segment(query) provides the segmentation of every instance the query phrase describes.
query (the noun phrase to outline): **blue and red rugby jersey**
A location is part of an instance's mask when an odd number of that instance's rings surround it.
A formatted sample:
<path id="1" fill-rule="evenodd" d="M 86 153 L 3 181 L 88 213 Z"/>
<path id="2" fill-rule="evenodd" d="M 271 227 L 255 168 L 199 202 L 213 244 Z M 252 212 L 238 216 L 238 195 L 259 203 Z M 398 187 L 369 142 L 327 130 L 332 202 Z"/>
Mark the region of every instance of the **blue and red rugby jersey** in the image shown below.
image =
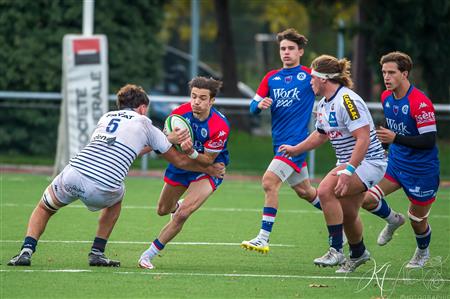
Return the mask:
<path id="1" fill-rule="evenodd" d="M 252 106 L 266 97 L 270 97 L 273 101 L 271 106 L 272 128 L 272 141 L 276 158 L 283 160 L 288 160 L 282 155 L 277 153 L 278 147 L 283 144 L 295 145 L 308 137 L 308 127 L 310 120 L 315 99 L 314 93 L 310 84 L 311 78 L 311 70 L 304 66 L 300 65 L 292 68 L 284 68 L 270 71 L 265 75 L 258 88 L 253 100 L 252 105 L 250 109 L 252 113 L 260 113 L 259 109 Z M 296 157 L 294 162 L 299 167 L 306 158 L 307 152 Z M 296 171 L 300 169 L 289 161 L 284 161 L 293 166 Z"/>
<path id="2" fill-rule="evenodd" d="M 177 114 L 183 116 L 190 124 L 192 128 L 194 136 L 193 142 L 194 146 L 194 149 L 200 153 L 204 153 L 205 151 L 219 153 L 214 162 L 215 163 L 221 162 L 228 166 L 229 162 L 229 153 L 227 147 L 228 138 L 230 129 L 229 123 L 224 115 L 212 107 L 209 115 L 206 120 L 202 121 L 199 120 L 194 117 L 190 103 L 185 103 L 174 109 L 171 114 Z M 195 172 L 185 170 L 178 168 L 170 163 L 167 169 L 176 174 L 191 174 Z"/>
<path id="3" fill-rule="evenodd" d="M 400 99 L 395 99 L 392 92 L 387 90 L 382 93 L 381 99 L 388 128 L 397 134 L 408 136 L 415 136 L 429 132 L 436 132 L 435 110 L 431 101 L 425 94 L 415 87 L 412 84 L 404 97 Z M 439 169 L 438 150 L 436 145 L 431 149 L 416 149 L 399 144 L 394 143 L 389 146 L 388 160 L 390 164 L 392 163 L 396 168 L 406 173 L 416 176 L 426 175 L 424 176 L 439 174 Z"/>

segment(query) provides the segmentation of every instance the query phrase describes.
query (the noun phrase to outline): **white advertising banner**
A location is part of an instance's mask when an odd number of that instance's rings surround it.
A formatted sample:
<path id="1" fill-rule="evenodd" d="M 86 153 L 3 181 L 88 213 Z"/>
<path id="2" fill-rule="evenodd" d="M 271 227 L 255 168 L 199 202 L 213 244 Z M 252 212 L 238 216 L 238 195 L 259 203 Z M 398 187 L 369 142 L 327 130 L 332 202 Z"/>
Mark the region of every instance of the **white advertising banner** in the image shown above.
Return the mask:
<path id="1" fill-rule="evenodd" d="M 55 173 L 60 172 L 73 156 L 77 154 L 89 141 L 91 135 L 95 128 L 98 121 L 102 115 L 108 111 L 108 56 L 107 39 L 105 35 L 98 35 L 86 36 L 70 34 L 64 36 L 63 43 L 62 101 L 61 108 L 61 114 L 58 132 L 57 153 L 55 163 Z"/>

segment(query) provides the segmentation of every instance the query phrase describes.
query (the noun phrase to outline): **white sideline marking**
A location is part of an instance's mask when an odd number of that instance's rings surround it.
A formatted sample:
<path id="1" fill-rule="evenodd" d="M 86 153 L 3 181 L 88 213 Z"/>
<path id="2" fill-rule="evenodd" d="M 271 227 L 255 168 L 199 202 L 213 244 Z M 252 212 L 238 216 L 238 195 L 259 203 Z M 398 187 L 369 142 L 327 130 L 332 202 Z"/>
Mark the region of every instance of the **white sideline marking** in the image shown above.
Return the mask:
<path id="1" fill-rule="evenodd" d="M 215 208 L 203 207 L 197 211 L 200 212 L 204 211 L 211 212 L 254 212 L 261 213 L 261 209 L 243 208 Z M 281 211 L 280 213 L 293 214 L 322 214 L 322 211 L 316 209 L 312 210 L 308 210 L 300 209 L 290 210 L 286 209 Z M 152 210 L 156 210 L 156 206 L 142 206 L 124 205 L 121 209 L 133 209 Z M 29 204 L 2 203 L 0 206 L 7 207 L 35 207 L 35 205 Z M 430 218 L 450 218 L 450 215 L 436 214 L 431 213 Z M 84 205 L 76 204 L 72 204 L 63 208 L 86 208 Z M 363 212 L 361 215 L 365 216 L 371 214 L 368 212 Z"/>
<path id="2" fill-rule="evenodd" d="M 260 278 L 281 278 L 304 279 L 319 279 L 342 280 L 370 280 L 374 277 L 366 276 L 325 276 L 303 275 L 282 275 L 260 274 L 218 273 L 190 273 L 168 272 L 153 272 L 146 270 L 141 271 L 113 271 L 112 274 L 133 275 L 147 275 L 184 276 L 202 276 L 225 277 L 237 277 Z M 18 270 L 0 269 L 0 272 L 31 272 L 58 273 L 62 272 L 73 273 L 79 273 L 83 272 L 94 273 L 97 271 L 80 269 L 68 269 L 46 270 Z M 443 282 L 445 283 L 450 282 L 450 279 L 446 278 L 436 279 L 410 278 L 389 277 L 385 277 L 384 281 L 394 281 L 417 282 Z M 106 272 L 97 272 L 103 274 Z"/>
<path id="3" fill-rule="evenodd" d="M 225 243 L 203 242 L 170 242 L 171 245 L 195 245 L 218 246 L 240 246 L 242 243 Z M 39 243 L 69 243 L 67 244 L 74 243 L 92 243 L 92 241 L 78 240 L 39 240 Z M 108 244 L 146 244 L 148 245 L 152 242 L 148 241 L 108 241 Z M 22 243 L 24 240 L 0 240 L 0 243 Z M 281 244 L 270 244 L 270 246 L 277 247 L 296 247 L 295 245 Z"/>

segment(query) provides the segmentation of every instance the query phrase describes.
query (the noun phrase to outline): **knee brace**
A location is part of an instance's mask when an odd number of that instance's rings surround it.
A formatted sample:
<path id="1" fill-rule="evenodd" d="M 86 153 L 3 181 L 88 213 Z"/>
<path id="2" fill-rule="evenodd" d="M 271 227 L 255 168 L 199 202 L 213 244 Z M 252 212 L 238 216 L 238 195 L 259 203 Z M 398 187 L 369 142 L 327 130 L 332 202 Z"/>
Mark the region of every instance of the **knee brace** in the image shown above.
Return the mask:
<path id="1" fill-rule="evenodd" d="M 48 187 L 44 192 L 42 197 L 41 200 L 46 208 L 50 211 L 53 212 L 55 212 L 61 207 L 55 203 L 48 189 Z"/>
<path id="2" fill-rule="evenodd" d="M 408 210 L 408 216 L 410 220 L 418 223 L 422 222 L 424 219 L 428 218 L 428 217 L 430 213 L 430 211 L 428 211 L 428 212 L 425 216 L 421 217 L 418 217 L 414 215 L 409 211 L 411 210 Z"/>
<path id="3" fill-rule="evenodd" d="M 369 193 L 373 198 L 379 202 L 381 199 L 385 197 L 385 195 L 382 189 L 377 185 L 376 185 L 372 187 L 368 190 Z"/>

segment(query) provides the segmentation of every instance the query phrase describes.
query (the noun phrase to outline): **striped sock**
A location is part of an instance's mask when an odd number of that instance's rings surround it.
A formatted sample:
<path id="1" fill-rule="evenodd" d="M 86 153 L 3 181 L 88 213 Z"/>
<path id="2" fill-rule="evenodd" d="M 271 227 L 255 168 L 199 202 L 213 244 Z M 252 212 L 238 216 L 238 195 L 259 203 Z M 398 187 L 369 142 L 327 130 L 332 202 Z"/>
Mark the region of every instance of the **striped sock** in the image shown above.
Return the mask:
<path id="1" fill-rule="evenodd" d="M 389 223 L 393 223 L 397 221 L 396 214 L 395 212 L 391 210 L 390 206 L 388 204 L 384 199 L 385 195 L 382 189 L 377 185 L 374 186 L 368 190 L 369 194 L 379 203 L 375 209 L 368 211 L 375 215 L 383 219 Z"/>
<path id="2" fill-rule="evenodd" d="M 314 200 L 310 202 L 314 207 L 320 210 L 322 210 L 320 200 L 318 194 L 314 199 Z"/>
<path id="3" fill-rule="evenodd" d="M 277 209 L 270 207 L 264 207 L 263 212 L 261 228 L 259 235 L 259 237 L 263 239 L 268 242 L 269 240 L 269 236 L 272 230 L 273 225 L 276 217 Z"/>
<path id="4" fill-rule="evenodd" d="M 36 250 L 37 243 L 38 241 L 32 237 L 28 236 L 26 236 L 23 243 L 21 250 L 26 249 L 30 252 L 30 254 L 34 253 Z"/>
<path id="5" fill-rule="evenodd" d="M 158 239 L 155 239 L 152 243 L 150 247 L 147 251 L 149 255 L 149 258 L 152 259 L 157 255 L 158 255 L 160 251 L 164 249 L 165 245 L 161 243 Z"/>
<path id="6" fill-rule="evenodd" d="M 378 204 L 376 208 L 372 210 L 368 211 L 375 215 L 379 217 L 384 219 L 388 218 L 391 214 L 393 214 L 391 209 L 388 204 L 383 197 L 382 199 L 378 201 Z"/>
<path id="7" fill-rule="evenodd" d="M 428 248 L 429 244 L 431 240 L 431 228 L 429 224 L 428 225 L 426 230 L 423 234 L 417 235 L 416 233 L 416 237 L 417 247 L 422 250 Z"/>

